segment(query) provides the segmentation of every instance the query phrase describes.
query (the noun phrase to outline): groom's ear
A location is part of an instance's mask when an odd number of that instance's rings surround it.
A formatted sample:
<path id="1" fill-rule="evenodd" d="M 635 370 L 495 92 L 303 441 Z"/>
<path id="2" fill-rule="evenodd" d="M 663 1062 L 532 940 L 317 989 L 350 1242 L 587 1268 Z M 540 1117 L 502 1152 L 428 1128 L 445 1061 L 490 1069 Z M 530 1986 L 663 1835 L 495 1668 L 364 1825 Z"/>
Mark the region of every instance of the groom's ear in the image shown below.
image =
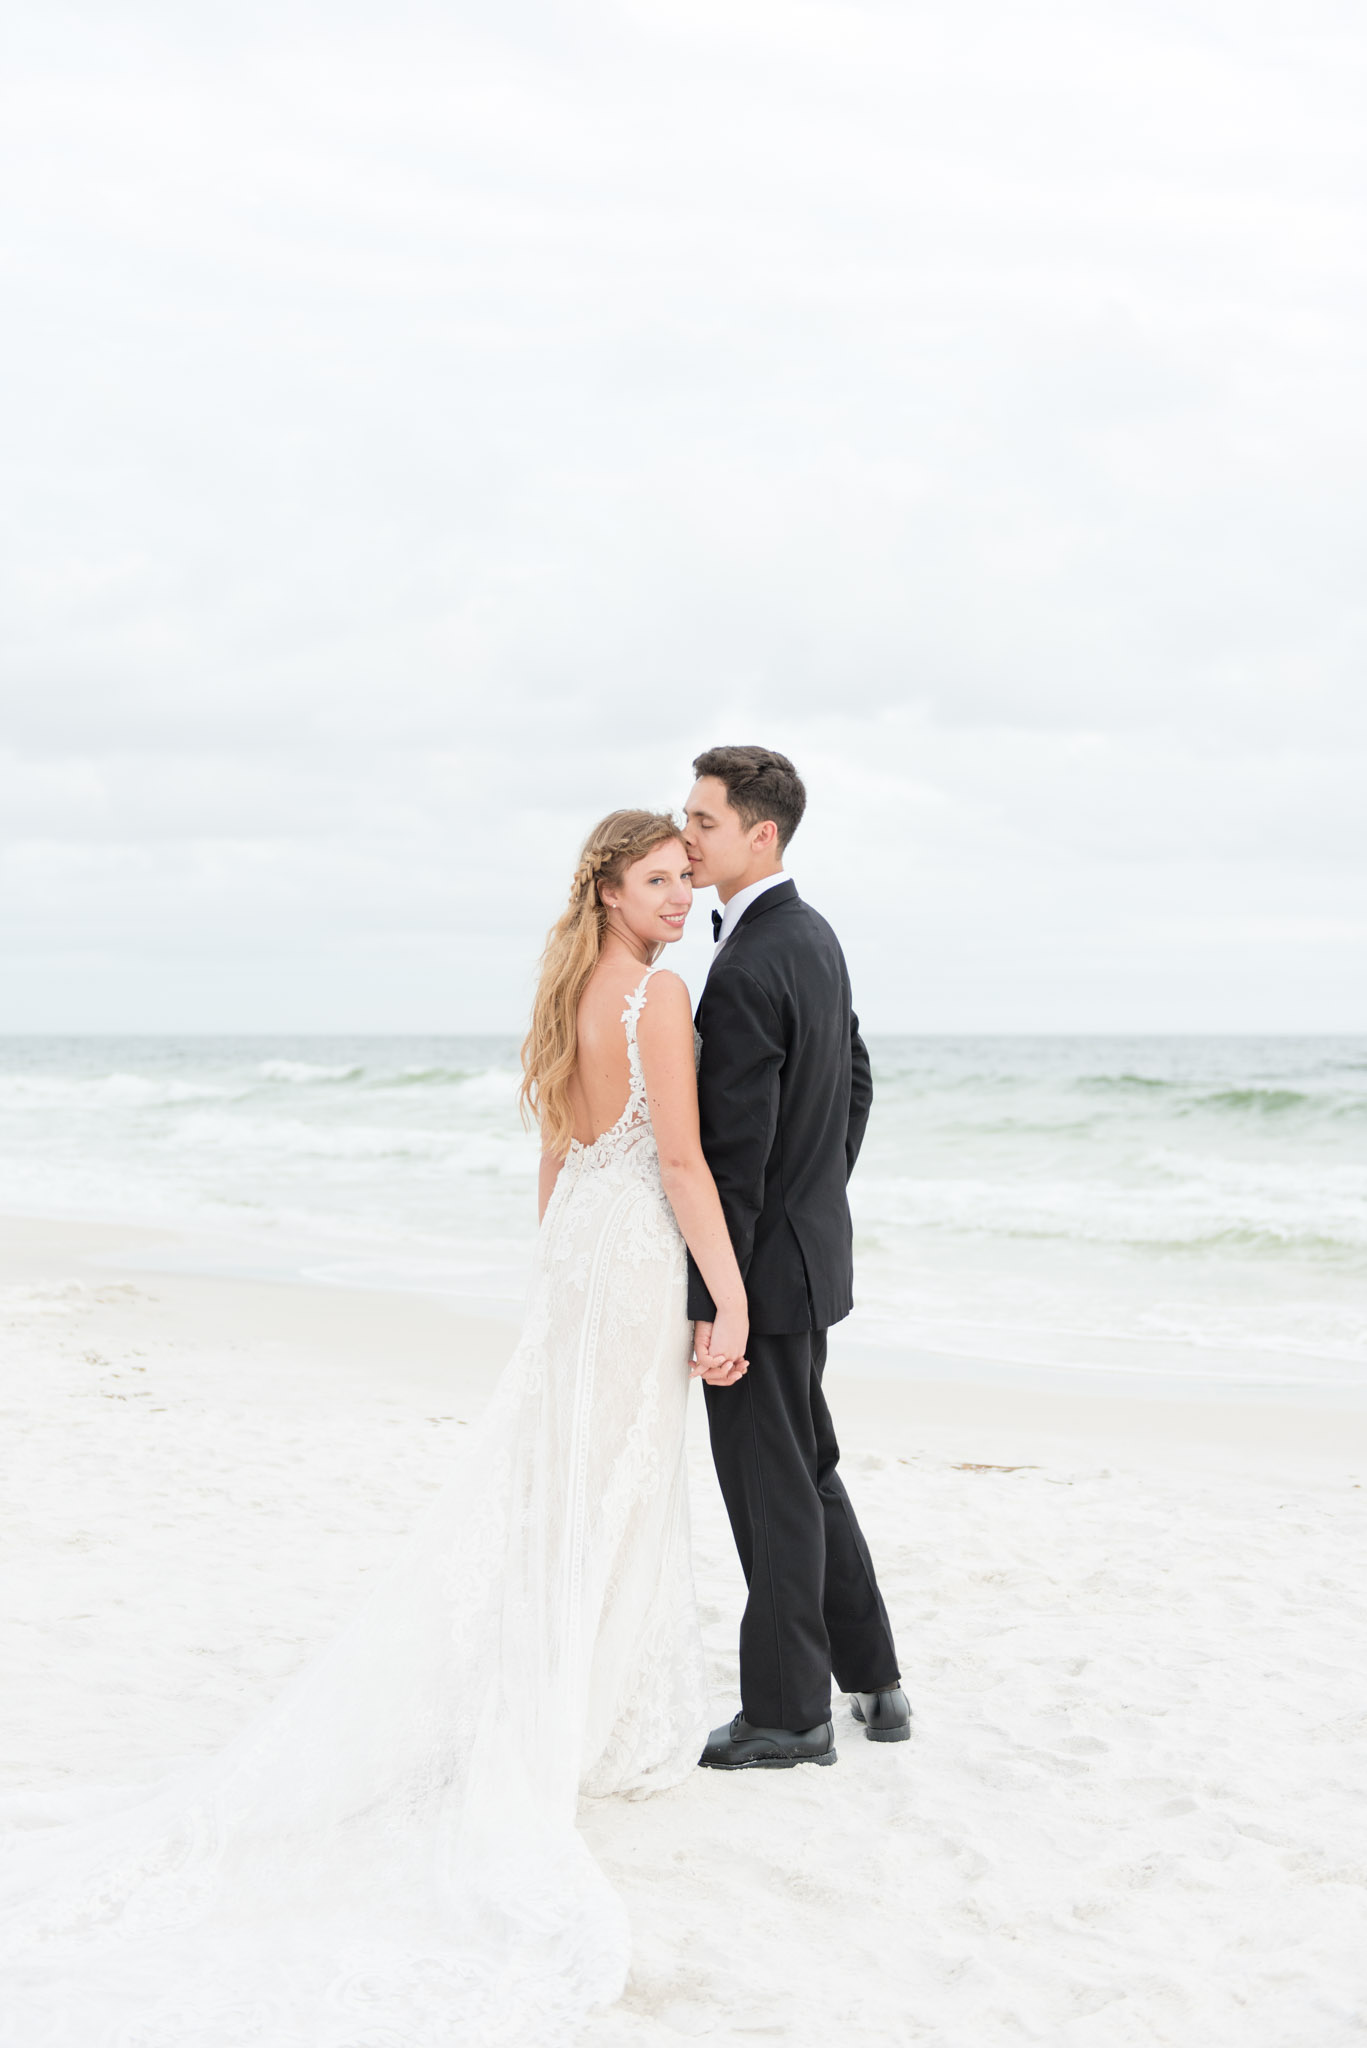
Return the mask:
<path id="1" fill-rule="evenodd" d="M 770 818 L 762 821 L 754 828 L 751 838 L 752 849 L 757 852 L 762 851 L 778 850 L 778 830 L 776 822 Z"/>

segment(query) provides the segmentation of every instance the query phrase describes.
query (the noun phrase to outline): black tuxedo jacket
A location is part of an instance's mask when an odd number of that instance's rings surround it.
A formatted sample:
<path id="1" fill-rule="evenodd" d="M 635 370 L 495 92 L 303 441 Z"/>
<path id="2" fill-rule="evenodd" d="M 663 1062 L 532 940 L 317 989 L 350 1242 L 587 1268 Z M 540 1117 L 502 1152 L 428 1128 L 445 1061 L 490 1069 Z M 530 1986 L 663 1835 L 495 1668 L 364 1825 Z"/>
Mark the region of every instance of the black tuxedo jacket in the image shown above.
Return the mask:
<path id="1" fill-rule="evenodd" d="M 845 1186 L 862 1142 L 872 1096 L 869 1058 L 852 1009 L 850 984 L 842 950 L 830 926 L 785 880 L 751 903 L 712 965 L 695 1018 L 702 1042 L 698 1080 L 702 1147 L 716 1184 L 747 1293 L 751 1332 L 777 1334 L 827 1328 L 847 1315 L 852 1307 L 852 1228 Z M 712 1320 L 715 1306 L 690 1256 L 687 1312 L 694 1319 Z"/>

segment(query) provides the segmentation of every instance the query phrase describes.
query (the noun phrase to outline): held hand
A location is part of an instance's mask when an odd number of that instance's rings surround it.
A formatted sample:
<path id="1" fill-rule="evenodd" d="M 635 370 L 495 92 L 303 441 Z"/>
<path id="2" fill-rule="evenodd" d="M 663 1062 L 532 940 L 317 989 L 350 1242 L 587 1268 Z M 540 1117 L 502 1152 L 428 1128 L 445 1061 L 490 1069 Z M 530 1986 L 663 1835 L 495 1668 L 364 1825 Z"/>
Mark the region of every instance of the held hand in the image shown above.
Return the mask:
<path id="1" fill-rule="evenodd" d="M 741 1354 L 749 1333 L 746 1316 L 723 1313 L 714 1324 L 700 1321 L 695 1324 L 695 1353 L 690 1375 L 703 1379 L 706 1384 L 717 1386 L 732 1386 L 748 1371 L 748 1360 Z"/>
<path id="2" fill-rule="evenodd" d="M 708 1339 L 708 1348 L 713 1358 L 727 1363 L 744 1365 L 749 1329 L 747 1306 L 742 1296 L 740 1309 L 722 1308 L 714 1319 Z"/>
<path id="3" fill-rule="evenodd" d="M 729 1362 L 717 1359 L 714 1355 L 702 1352 L 696 1356 L 691 1368 L 692 1376 L 700 1379 L 707 1385 L 717 1387 L 729 1387 L 735 1385 L 745 1374 L 748 1369 L 748 1362 L 742 1359 Z"/>

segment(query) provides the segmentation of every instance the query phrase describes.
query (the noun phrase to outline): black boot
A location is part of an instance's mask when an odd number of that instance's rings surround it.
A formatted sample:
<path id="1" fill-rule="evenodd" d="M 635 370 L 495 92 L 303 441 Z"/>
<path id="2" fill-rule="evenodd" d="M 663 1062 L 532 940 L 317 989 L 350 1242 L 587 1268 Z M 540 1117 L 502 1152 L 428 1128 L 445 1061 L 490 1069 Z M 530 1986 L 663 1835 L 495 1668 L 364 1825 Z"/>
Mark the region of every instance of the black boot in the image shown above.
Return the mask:
<path id="1" fill-rule="evenodd" d="M 786 1769 L 807 1761 L 828 1766 L 837 1760 L 832 1724 L 830 1720 L 804 1731 L 754 1727 L 739 1713 L 729 1725 L 712 1730 L 699 1762 L 704 1766 L 721 1769 L 767 1768 Z"/>
<path id="2" fill-rule="evenodd" d="M 909 1740 L 911 1710 L 905 1694 L 899 1686 L 874 1692 L 851 1694 L 851 1711 L 855 1721 L 864 1724 L 867 1739 L 874 1742 L 899 1742 Z"/>

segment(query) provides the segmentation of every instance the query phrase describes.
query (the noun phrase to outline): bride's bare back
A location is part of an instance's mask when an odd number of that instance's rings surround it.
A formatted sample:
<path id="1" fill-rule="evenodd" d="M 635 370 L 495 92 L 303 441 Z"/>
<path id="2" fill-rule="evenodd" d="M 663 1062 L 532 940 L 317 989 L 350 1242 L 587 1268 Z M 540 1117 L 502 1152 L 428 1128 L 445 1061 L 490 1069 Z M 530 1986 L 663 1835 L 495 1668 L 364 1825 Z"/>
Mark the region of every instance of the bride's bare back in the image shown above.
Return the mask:
<path id="1" fill-rule="evenodd" d="M 577 1015 L 578 1060 L 569 1088 L 574 1114 L 574 1137 L 582 1144 L 591 1144 L 617 1123 L 627 1102 L 631 1087 L 626 1036 L 622 1020 L 627 1001 L 639 986 L 643 969 L 638 960 L 620 955 L 600 962 L 583 992 Z"/>

